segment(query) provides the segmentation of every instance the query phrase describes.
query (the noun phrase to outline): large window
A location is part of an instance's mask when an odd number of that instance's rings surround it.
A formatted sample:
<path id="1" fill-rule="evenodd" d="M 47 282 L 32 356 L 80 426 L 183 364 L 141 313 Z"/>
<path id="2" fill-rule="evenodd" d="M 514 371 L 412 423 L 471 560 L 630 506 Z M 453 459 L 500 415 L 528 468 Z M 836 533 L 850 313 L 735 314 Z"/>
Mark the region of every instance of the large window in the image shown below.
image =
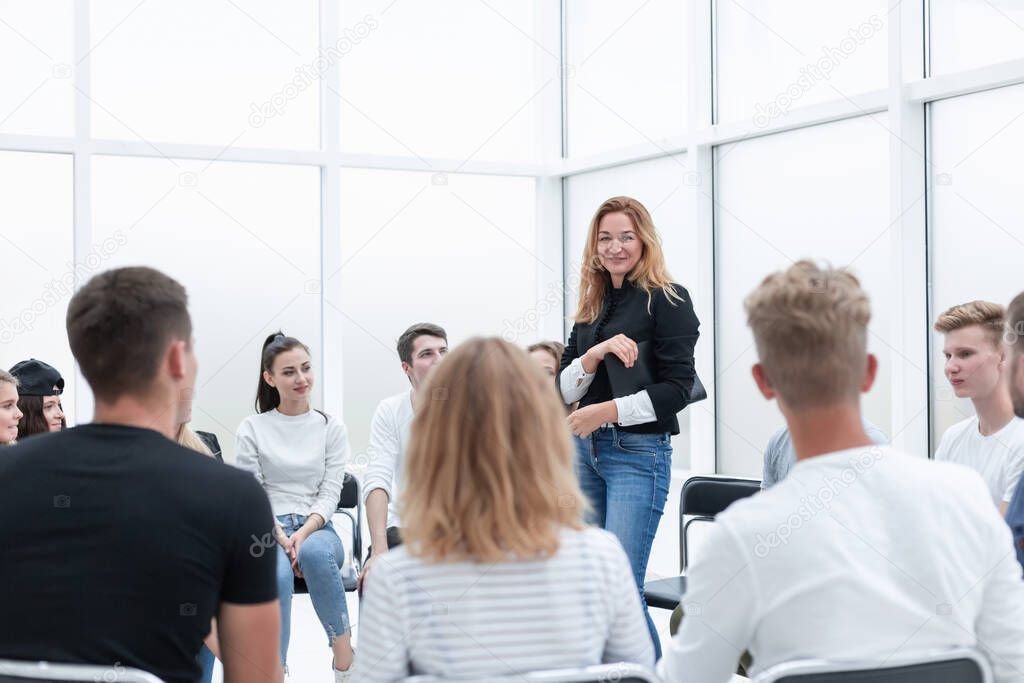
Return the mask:
<path id="1" fill-rule="evenodd" d="M 558 265 L 538 253 L 534 223 L 534 183 L 531 179 L 386 171 L 344 170 L 341 181 L 343 235 L 341 267 L 326 276 L 328 288 L 340 283 L 341 300 L 325 299 L 325 315 L 339 315 L 343 334 L 344 407 L 354 453 L 365 453 L 371 416 L 379 400 L 410 388 L 396 351 L 397 338 L 414 322 L 432 322 L 446 329 L 452 346 L 472 336 L 499 336 L 523 346 L 538 340 L 530 316 L 545 302 L 549 293 L 536 290 L 538 271 L 560 272 Z"/>
<path id="2" fill-rule="evenodd" d="M 63 403 L 69 422 L 74 423 L 76 377 L 72 357 L 66 341 L 65 316 L 68 302 L 74 290 L 76 276 L 88 276 L 90 269 L 101 268 L 107 251 L 113 250 L 113 244 L 101 245 L 76 270 L 72 252 L 72 161 L 69 155 L 0 152 L 0 251 L 3 255 L 3 265 L 0 269 L 0 291 L 4 291 L 0 317 L 0 369 L 7 370 L 21 360 L 36 358 L 54 366 L 66 380 Z"/>
<path id="3" fill-rule="evenodd" d="M 951 306 L 978 299 L 987 300 L 1005 305 L 1024 288 L 1024 282 L 1017 275 L 1024 260 L 1024 232 L 1021 228 L 1020 190 L 1024 185 L 1024 174 L 1017 161 L 1017 151 L 1024 148 L 1024 85 L 939 101 L 931 106 L 933 164 L 930 168 L 933 189 L 931 201 L 932 261 L 932 323 L 937 315 Z M 955 398 L 945 377 L 941 335 L 933 332 L 933 447 L 947 427 L 974 414 L 970 400 Z"/>
<path id="4" fill-rule="evenodd" d="M 924 359 L 903 359 L 892 347 L 890 304 L 891 280 L 887 186 L 887 134 L 880 117 L 864 117 L 724 146 L 717 153 L 718 180 L 716 204 L 718 305 L 718 469 L 724 473 L 760 478 L 763 450 L 771 434 L 785 424 L 775 405 L 762 399 L 749 372 L 757 357 L 742 302 L 769 272 L 787 267 L 801 258 L 828 261 L 837 266 L 847 266 L 858 276 L 871 299 L 873 314 L 869 329 L 869 350 L 879 356 L 880 370 L 874 387 L 863 401 L 865 416 L 888 435 L 906 426 L 891 424 L 889 377 L 894 363 L 915 362 L 924 368 Z"/>
<path id="5" fill-rule="evenodd" d="M 117 248 L 106 257 L 101 269 L 131 265 L 153 266 L 176 278 L 188 291 L 199 365 L 192 427 L 216 433 L 228 459 L 233 459 L 234 431 L 245 416 L 253 413 L 261 347 L 266 335 L 279 329 L 309 345 L 316 369 L 322 365 L 320 310 L 319 203 L 319 174 L 310 167 L 114 157 L 97 157 L 93 163 L 93 250 L 116 244 Z M 314 393 L 322 396 L 322 384 Z M 320 376 L 321 383 L 332 379 Z"/>
<path id="6" fill-rule="evenodd" d="M 1013 0 L 930 0 L 931 73 L 940 74 L 982 67 L 1007 60 L 1024 58 L 1024 4 Z"/>

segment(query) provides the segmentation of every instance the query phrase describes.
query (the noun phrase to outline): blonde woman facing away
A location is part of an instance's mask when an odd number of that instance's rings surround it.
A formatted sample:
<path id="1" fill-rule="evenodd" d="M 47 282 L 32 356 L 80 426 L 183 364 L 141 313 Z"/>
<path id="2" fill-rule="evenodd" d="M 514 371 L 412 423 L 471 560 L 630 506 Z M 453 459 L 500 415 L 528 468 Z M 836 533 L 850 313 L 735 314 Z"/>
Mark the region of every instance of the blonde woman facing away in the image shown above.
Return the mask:
<path id="1" fill-rule="evenodd" d="M 418 393 L 406 464 L 406 485 L 400 500 L 404 545 L 380 557 L 365 595 L 355 679 L 365 683 L 400 680 L 411 673 L 455 677 L 480 677 L 620 661 L 651 665 L 655 658 L 628 560 L 614 535 L 582 523 L 586 503 L 573 471 L 574 452 L 561 407 L 548 378 L 522 350 L 497 338 L 476 338 L 451 351 Z"/>

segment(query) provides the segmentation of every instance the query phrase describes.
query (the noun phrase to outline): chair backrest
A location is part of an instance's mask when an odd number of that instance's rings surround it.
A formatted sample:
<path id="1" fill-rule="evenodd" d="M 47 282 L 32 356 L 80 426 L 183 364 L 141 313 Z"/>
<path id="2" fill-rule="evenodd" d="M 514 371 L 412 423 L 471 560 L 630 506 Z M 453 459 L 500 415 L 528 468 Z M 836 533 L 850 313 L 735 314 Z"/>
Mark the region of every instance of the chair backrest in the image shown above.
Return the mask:
<path id="1" fill-rule="evenodd" d="M 688 563 L 687 531 L 689 524 L 685 518 L 689 515 L 697 520 L 710 521 L 736 501 L 751 496 L 760 491 L 760 480 L 715 476 L 695 476 L 686 480 L 681 490 L 679 510 L 680 520 L 680 570 L 685 571 Z"/>
<path id="2" fill-rule="evenodd" d="M 640 665 L 628 663 L 614 663 L 583 667 L 529 672 L 504 676 L 490 676 L 474 678 L 451 678 L 429 675 L 417 675 L 406 678 L 402 683 L 488 683 L 660 683 L 661 679 L 651 670 Z"/>
<path id="3" fill-rule="evenodd" d="M 350 473 L 346 472 L 344 475 L 343 484 L 338 505 L 338 509 L 349 509 L 358 508 L 361 502 L 360 489 L 360 485 L 358 479 Z"/>
<path id="4" fill-rule="evenodd" d="M 6 660 L 0 660 L 0 683 L 44 682 L 49 683 L 63 682 L 114 683 L 163 683 L 159 678 L 149 673 L 117 664 L 112 665 L 63 664 L 44 662 L 30 662 Z"/>
<path id="5" fill-rule="evenodd" d="M 754 683 L 934 683 L 991 683 L 992 675 L 988 661 L 979 651 L 968 648 L 959 648 L 948 650 L 893 658 L 881 663 L 841 663 L 822 660 L 805 660 L 783 663 L 769 668 L 754 678 Z"/>

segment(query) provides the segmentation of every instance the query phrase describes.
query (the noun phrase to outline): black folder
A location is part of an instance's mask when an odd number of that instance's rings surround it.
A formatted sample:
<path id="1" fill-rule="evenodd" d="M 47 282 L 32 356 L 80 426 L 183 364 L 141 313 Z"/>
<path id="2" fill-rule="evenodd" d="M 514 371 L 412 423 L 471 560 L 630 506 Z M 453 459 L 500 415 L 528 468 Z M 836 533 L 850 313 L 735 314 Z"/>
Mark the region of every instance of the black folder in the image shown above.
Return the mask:
<path id="1" fill-rule="evenodd" d="M 653 353 L 653 348 L 650 341 L 643 341 L 638 343 L 638 357 L 631 368 L 626 368 L 620 359 L 613 354 L 606 355 L 604 360 L 614 398 L 619 398 L 633 394 L 656 382 L 655 369 L 656 362 Z M 707 398 L 706 390 L 699 378 L 695 375 L 688 402 L 693 403 Z"/>

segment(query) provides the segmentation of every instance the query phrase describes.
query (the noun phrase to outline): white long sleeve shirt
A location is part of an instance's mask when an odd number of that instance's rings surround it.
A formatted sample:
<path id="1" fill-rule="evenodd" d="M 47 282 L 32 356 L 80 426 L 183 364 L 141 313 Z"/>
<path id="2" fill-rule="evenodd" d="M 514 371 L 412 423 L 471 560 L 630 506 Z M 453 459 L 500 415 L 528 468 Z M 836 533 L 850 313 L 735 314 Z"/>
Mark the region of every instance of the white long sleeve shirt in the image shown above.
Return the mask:
<path id="1" fill-rule="evenodd" d="M 717 518 L 696 561 L 691 565 L 682 602 L 685 615 L 658 668 L 665 682 L 723 683 L 729 680 L 743 649 L 753 655 L 753 676 L 769 666 L 796 659 L 819 658 L 838 661 L 885 660 L 892 656 L 961 646 L 978 647 L 987 654 L 997 683 L 1024 680 L 1024 588 L 1009 529 L 992 504 L 988 488 L 977 473 L 960 465 L 933 462 L 901 454 L 886 446 L 870 446 L 800 460 L 785 480 L 751 498 L 736 502 Z"/>
<path id="2" fill-rule="evenodd" d="M 477 679 L 541 669 L 576 667 L 623 661 L 653 666 L 653 648 L 627 557 L 616 537 L 607 531 L 591 527 L 580 530 L 563 529 L 558 550 L 549 558 L 491 563 L 459 562 L 427 562 L 409 554 L 404 545 L 379 557 L 367 582 L 354 680 L 369 683 L 401 682 L 410 672 Z"/>
<path id="3" fill-rule="evenodd" d="M 337 507 L 350 452 L 346 428 L 341 421 L 313 410 L 297 416 L 284 415 L 276 409 L 244 418 L 236 433 L 236 466 L 252 472 L 264 488 L 270 501 L 274 515 L 295 514 L 306 516 L 316 512 L 329 522 Z"/>
<path id="4" fill-rule="evenodd" d="M 613 399 L 616 405 L 618 416 L 617 424 L 621 426 L 629 426 L 656 421 L 657 417 L 652 402 L 646 389 L 630 395 Z M 583 398 L 593 381 L 596 373 L 587 373 L 583 368 L 581 358 L 577 358 L 559 375 L 559 385 L 563 400 L 567 405 L 574 403 Z"/>
<path id="5" fill-rule="evenodd" d="M 405 451 L 408 444 L 410 426 L 414 415 L 410 389 L 385 399 L 378 404 L 371 422 L 368 450 L 368 464 L 363 480 L 364 499 L 374 489 L 382 489 L 389 497 L 387 527 L 401 526 L 397 509 L 397 499 L 401 492 L 402 473 Z"/>

